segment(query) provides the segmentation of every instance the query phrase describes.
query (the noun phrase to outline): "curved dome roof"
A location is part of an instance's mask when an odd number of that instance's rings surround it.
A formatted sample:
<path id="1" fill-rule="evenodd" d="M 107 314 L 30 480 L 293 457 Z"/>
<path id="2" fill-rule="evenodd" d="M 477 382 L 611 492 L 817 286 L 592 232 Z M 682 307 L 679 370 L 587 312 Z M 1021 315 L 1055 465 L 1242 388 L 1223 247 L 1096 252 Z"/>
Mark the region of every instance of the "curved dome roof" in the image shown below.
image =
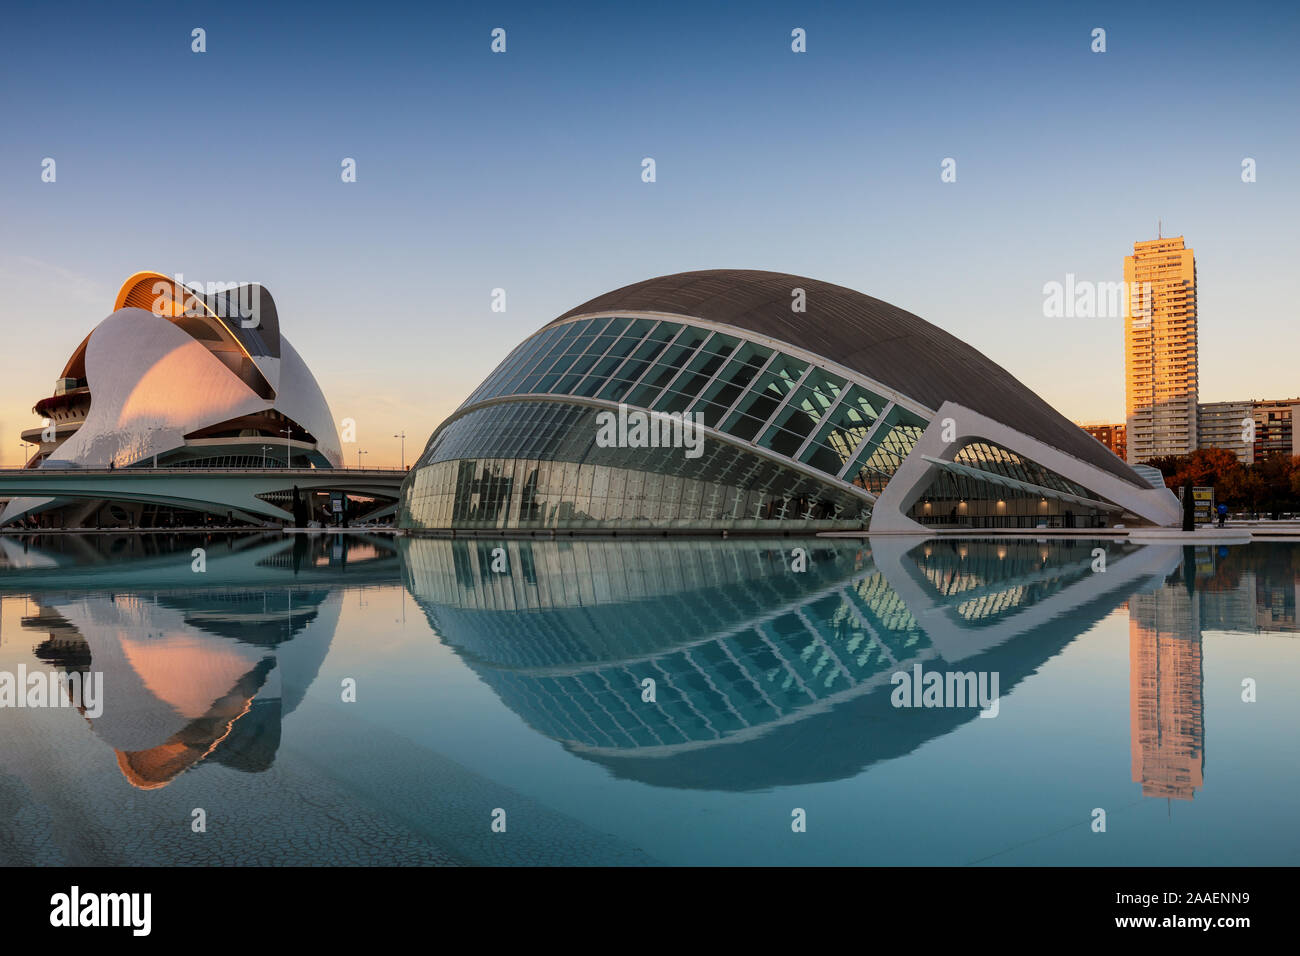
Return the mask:
<path id="1" fill-rule="evenodd" d="M 972 347 L 915 314 L 845 287 L 785 273 L 725 269 L 679 273 L 645 280 L 602 294 L 558 317 L 551 325 L 585 314 L 628 311 L 664 313 L 730 325 L 822 356 L 935 409 L 949 399 L 1027 434 L 1143 488 L 1148 486 L 1131 468 L 1090 435 L 1064 417 L 1014 376 Z M 790 309 L 794 287 L 806 292 L 807 312 L 797 313 Z"/>

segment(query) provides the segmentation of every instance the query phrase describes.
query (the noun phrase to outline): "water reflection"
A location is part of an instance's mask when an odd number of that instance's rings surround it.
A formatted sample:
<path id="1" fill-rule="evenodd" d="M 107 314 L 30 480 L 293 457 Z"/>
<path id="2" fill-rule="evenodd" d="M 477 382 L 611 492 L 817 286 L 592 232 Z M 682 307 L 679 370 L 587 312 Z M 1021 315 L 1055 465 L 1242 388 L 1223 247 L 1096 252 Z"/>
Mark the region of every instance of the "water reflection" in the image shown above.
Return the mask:
<path id="1" fill-rule="evenodd" d="M 2 579 L 7 590 L 38 580 L 43 588 L 30 594 L 30 611 L 21 618 L 22 630 L 38 635 L 32 654 L 46 666 L 67 672 L 98 673 L 112 696 L 99 717 L 85 716 L 97 736 L 113 750 L 121 775 L 136 789 L 164 788 L 180 774 L 207 762 L 254 774 L 272 766 L 280 741 L 281 721 L 299 705 L 328 653 L 337 625 L 338 605 L 326 599 L 341 583 L 391 581 L 397 572 L 397 554 L 388 540 L 353 537 L 98 536 L 92 539 L 61 535 L 15 547 L 15 540 L 4 541 L 9 571 Z M 194 548 L 204 549 L 205 570 L 195 570 Z"/>
<path id="2" fill-rule="evenodd" d="M 1087 627 L 1122 605 L 1136 589 L 1157 586 L 1181 563 L 1179 549 L 1068 541 L 942 541 L 919 546 L 876 539 L 872 544 L 828 539 L 807 543 L 808 570 L 795 573 L 791 541 L 600 541 L 540 544 L 527 542 L 405 540 L 401 542 L 407 585 L 436 630 L 505 703 L 538 731 L 618 775 L 666 787 L 741 790 L 840 779 L 904 754 L 978 716 L 972 708 L 899 709 L 891 703 L 891 674 L 912 669 L 997 672 L 1004 696 Z M 1107 573 L 1093 573 L 1093 546 L 1107 554 Z M 504 549 L 506 573 L 492 571 L 495 549 Z M 641 699 L 645 679 L 655 681 L 655 703 Z"/>
<path id="3" fill-rule="evenodd" d="M 1128 614 L 1131 775 L 1145 797 L 1188 800 L 1205 787 L 1203 631 L 1297 632 L 1300 549 L 1282 544 L 1217 549 L 1050 539 L 902 541 L 705 539 L 463 540 L 277 535 L 219 537 L 115 535 L 0 538 L 0 594 L 22 594 L 31 602 L 19 622 L 39 661 L 64 671 L 103 672 L 113 704 L 89 723 L 133 788 L 162 789 L 186 771 L 214 764 L 253 774 L 271 768 L 280 750 L 282 721 L 301 704 L 335 641 L 342 588 L 401 585 L 416 599 L 436 636 L 528 727 L 616 777 L 679 790 L 750 791 L 847 779 L 956 731 L 980 714 L 974 707 L 900 709 L 891 702 L 892 674 L 913 669 L 998 673 L 1004 699 L 1097 622 L 1116 612 Z M 197 574 L 189 561 L 194 548 L 204 548 L 207 570 Z M 415 701 L 397 712 L 414 726 L 423 716 Z M 655 700 L 642 699 L 646 679 L 654 680 Z"/>
<path id="4" fill-rule="evenodd" d="M 1274 631 L 1296 633 L 1297 599 L 1300 595 L 1300 563 L 1296 549 L 1277 545 L 1259 545 L 1249 548 L 1182 548 L 1179 564 L 1156 589 L 1133 595 L 1128 602 L 1130 641 L 1130 717 L 1133 782 L 1141 784 L 1143 796 L 1190 801 L 1204 785 L 1204 722 L 1203 631 L 1208 630 L 1242 632 Z"/>

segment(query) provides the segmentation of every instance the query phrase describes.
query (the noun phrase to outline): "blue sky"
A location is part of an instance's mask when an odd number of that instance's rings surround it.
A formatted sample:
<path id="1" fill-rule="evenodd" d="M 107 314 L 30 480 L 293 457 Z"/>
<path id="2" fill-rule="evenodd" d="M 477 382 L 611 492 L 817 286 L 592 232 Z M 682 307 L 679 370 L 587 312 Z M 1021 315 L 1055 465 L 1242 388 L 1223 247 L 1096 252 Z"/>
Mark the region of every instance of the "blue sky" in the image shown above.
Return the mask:
<path id="1" fill-rule="evenodd" d="M 518 340 L 570 307 L 608 289 L 666 272 L 722 267 L 776 269 L 844 284 L 911 310 L 985 351 L 1073 419 L 1123 417 L 1122 319 L 1044 319 L 1043 283 L 1066 280 L 1117 281 L 1134 240 L 1182 234 L 1196 251 L 1199 275 L 1202 401 L 1300 395 L 1298 285 L 1300 14 L 1292 4 L 923 5 L 912 11 L 853 4 L 384 5 L 137 4 L 108 10 L 97 4 L 32 4 L 6 12 L 0 76 L 0 276 L 9 292 L 0 314 L 0 462 L 18 462 L 18 432 L 76 344 L 109 310 L 120 282 L 143 268 L 212 281 L 263 281 L 276 296 L 283 329 L 317 374 L 337 418 L 354 417 L 367 464 L 397 464 L 396 430 L 408 432 L 408 455 Z M 489 52 L 492 28 L 507 29 L 507 53 Z M 942 158 L 957 159 L 957 183 L 940 183 Z M 807 30 L 808 53 L 790 52 L 792 28 Z M 357 183 L 340 182 L 342 158 L 357 159 Z M 191 28 L 207 30 L 207 53 L 191 53 Z M 1257 160 L 1258 182 L 1241 183 L 1242 157 Z M 1093 27 L 1107 30 L 1105 54 L 1089 51 Z M 641 182 L 641 159 L 656 158 L 657 182 Z M 42 158 L 57 160 L 57 182 L 41 183 Z M 491 290 L 507 290 L 507 313 L 490 311 Z"/>

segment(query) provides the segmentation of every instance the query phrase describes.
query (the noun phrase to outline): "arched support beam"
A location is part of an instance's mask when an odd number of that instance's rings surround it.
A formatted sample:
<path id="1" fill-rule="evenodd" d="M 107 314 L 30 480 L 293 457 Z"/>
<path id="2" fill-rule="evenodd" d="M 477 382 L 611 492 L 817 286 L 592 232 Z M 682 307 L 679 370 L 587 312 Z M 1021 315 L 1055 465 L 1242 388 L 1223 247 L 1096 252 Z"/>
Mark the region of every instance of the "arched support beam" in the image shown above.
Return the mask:
<path id="1" fill-rule="evenodd" d="M 1175 526 L 1181 521 L 1181 508 L 1175 495 L 1168 490 L 1137 486 L 1115 475 L 955 402 L 944 402 L 875 503 L 869 528 L 871 533 L 905 533 L 929 535 L 934 532 L 907 515 L 942 469 L 925 459 L 929 457 L 951 462 L 959 450 L 970 441 L 984 440 L 1030 459 L 1045 468 L 1092 491 L 1104 499 L 1158 526 Z"/>

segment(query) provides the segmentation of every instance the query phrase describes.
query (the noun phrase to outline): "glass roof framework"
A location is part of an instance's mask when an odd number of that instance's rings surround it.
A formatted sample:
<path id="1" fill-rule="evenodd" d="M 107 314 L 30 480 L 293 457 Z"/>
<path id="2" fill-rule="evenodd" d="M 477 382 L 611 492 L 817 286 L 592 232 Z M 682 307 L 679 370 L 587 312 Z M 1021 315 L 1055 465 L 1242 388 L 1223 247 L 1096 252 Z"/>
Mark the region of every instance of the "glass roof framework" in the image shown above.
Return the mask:
<path id="1" fill-rule="evenodd" d="M 457 416 L 478 405 L 518 396 L 562 396 L 631 406 L 666 413 L 701 413 L 706 428 L 741 445 L 761 449 L 765 455 L 797 464 L 853 486 L 874 500 L 914 446 L 933 414 L 922 406 L 856 374 L 779 343 L 748 337 L 740 329 L 718 328 L 704 321 L 644 316 L 609 315 L 580 318 L 549 326 L 520 344 L 459 408 Z"/>

